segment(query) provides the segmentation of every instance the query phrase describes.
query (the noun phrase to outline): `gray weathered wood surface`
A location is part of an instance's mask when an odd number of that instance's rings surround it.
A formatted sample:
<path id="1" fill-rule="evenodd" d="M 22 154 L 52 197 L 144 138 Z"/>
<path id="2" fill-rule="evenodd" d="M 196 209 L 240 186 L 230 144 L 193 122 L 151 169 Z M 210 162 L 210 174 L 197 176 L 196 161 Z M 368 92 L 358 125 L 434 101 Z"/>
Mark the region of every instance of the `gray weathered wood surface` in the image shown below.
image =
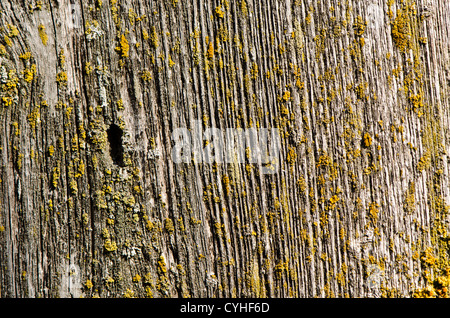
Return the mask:
<path id="1" fill-rule="evenodd" d="M 373 297 L 448 296 L 447 287 L 450 281 L 448 209 L 450 203 L 448 158 L 450 109 L 450 2 L 443 0 L 325 0 L 159 1 L 1 0 L 0 11 L 0 297 Z M 262 175 L 257 164 L 175 164 L 171 159 L 173 129 L 191 126 L 194 120 L 202 120 L 206 127 L 278 127 L 282 133 L 281 166 L 277 174 Z M 119 134 L 108 139 L 108 130 L 113 124 Z M 109 150 L 117 146 L 120 155 Z"/>

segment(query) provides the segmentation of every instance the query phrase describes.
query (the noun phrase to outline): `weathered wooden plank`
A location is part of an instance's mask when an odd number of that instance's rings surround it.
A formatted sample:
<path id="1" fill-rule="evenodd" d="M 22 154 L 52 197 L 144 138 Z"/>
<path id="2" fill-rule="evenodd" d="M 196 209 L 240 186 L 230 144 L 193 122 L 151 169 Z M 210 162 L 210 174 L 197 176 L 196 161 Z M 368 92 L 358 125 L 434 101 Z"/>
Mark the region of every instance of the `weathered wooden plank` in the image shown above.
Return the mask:
<path id="1" fill-rule="evenodd" d="M 0 3 L 0 117 L 1 127 L 0 222 L 0 290 L 2 297 L 372 297 L 448 296 L 448 161 L 446 150 L 448 143 L 450 63 L 449 37 L 450 5 L 442 0 L 344 1 L 328 0 L 151 2 L 133 1 L 9 1 Z M 172 159 L 172 131 L 187 127 L 192 135 L 196 121 L 201 121 L 203 133 L 207 128 L 278 128 L 281 134 L 279 169 L 273 174 L 264 174 L 261 165 L 249 162 L 249 151 L 245 163 L 201 163 L 198 158 L 177 165 Z"/>

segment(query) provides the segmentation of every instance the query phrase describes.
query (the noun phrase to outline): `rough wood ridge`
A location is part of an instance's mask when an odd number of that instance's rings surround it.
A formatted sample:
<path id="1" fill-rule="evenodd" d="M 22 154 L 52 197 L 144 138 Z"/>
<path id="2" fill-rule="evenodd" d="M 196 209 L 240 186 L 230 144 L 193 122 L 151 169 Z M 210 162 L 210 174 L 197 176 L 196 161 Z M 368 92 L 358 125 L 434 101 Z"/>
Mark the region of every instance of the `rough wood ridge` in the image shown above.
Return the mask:
<path id="1" fill-rule="evenodd" d="M 179 1 L 69 0 L 1 0 L 0 11 L 0 297 L 447 297 L 450 280 L 449 185 L 450 61 L 450 3 L 445 0 L 237 0 Z M 171 159 L 173 130 L 180 127 L 191 127 L 195 120 L 201 120 L 205 128 L 279 128 L 281 133 L 280 169 L 274 174 L 262 174 L 259 164 L 175 164 Z"/>

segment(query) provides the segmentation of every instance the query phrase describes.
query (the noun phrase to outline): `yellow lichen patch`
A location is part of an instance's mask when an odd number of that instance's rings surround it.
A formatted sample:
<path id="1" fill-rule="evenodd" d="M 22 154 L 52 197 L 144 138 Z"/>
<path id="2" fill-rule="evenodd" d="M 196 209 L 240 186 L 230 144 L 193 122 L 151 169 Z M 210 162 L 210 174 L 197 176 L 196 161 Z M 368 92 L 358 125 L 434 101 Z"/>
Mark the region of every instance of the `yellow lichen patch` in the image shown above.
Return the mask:
<path id="1" fill-rule="evenodd" d="M 91 282 L 92 281 L 88 279 L 85 284 L 85 286 L 87 289 L 91 289 L 93 287 L 93 283 Z"/>
<path id="2" fill-rule="evenodd" d="M 58 58 L 60 67 L 64 69 L 65 67 L 65 58 L 66 60 L 65 56 L 64 49 L 61 49 L 60 53 L 58 54 Z"/>
<path id="3" fill-rule="evenodd" d="M 168 234 L 173 234 L 175 229 L 174 228 L 173 222 L 172 219 L 168 218 L 166 218 L 164 222 L 164 227 Z"/>
<path id="4" fill-rule="evenodd" d="M 67 74 L 63 71 L 62 71 L 58 73 L 56 77 L 56 82 L 63 86 L 65 86 L 67 85 L 67 81 L 68 79 Z"/>
<path id="5" fill-rule="evenodd" d="M 81 160 L 79 160 L 77 164 L 78 164 L 77 169 L 74 175 L 75 178 L 79 178 L 84 175 L 85 171 L 85 165 L 83 161 Z"/>
<path id="6" fill-rule="evenodd" d="M 368 83 L 366 82 L 362 82 L 355 87 L 355 91 L 357 98 L 364 101 L 368 101 L 369 97 L 366 93 L 367 93 Z"/>
<path id="7" fill-rule="evenodd" d="M 162 254 L 159 258 L 158 263 L 158 273 L 164 275 L 166 275 L 167 271 L 167 269 L 164 256 Z"/>
<path id="8" fill-rule="evenodd" d="M 240 4 L 240 8 L 242 13 L 245 17 L 248 15 L 248 11 L 247 4 L 245 0 L 242 0 Z"/>
<path id="9" fill-rule="evenodd" d="M 425 287 L 425 288 L 414 291 L 413 296 L 415 298 L 432 298 L 436 297 L 436 294 L 433 287 L 431 286 L 430 286 Z"/>
<path id="10" fill-rule="evenodd" d="M 39 36 L 40 36 L 42 43 L 46 46 L 48 42 L 48 35 L 47 35 L 45 26 L 42 24 L 41 23 L 38 27 Z"/>
<path id="11" fill-rule="evenodd" d="M 30 68 L 26 68 L 23 72 L 23 77 L 25 81 L 29 83 L 32 82 L 36 73 L 36 64 L 32 64 Z"/>
<path id="12" fill-rule="evenodd" d="M 421 258 L 420 258 L 423 264 L 428 266 L 432 266 L 436 263 L 437 259 L 434 255 L 433 250 L 431 247 L 428 247 L 422 254 Z"/>
<path id="13" fill-rule="evenodd" d="M 224 12 L 221 6 L 219 6 L 215 8 L 215 12 L 216 14 L 219 18 L 223 18 L 224 16 Z"/>
<path id="14" fill-rule="evenodd" d="M 336 205 L 340 200 L 340 199 L 337 195 L 333 195 L 329 200 L 328 210 L 333 210 L 336 206 Z"/>
<path id="15" fill-rule="evenodd" d="M 407 11 L 403 9 L 398 9 L 396 17 L 392 23 L 392 37 L 394 42 L 397 47 L 401 52 L 405 52 L 407 48 L 409 48 L 411 44 L 411 34 L 409 16 Z"/>
<path id="16" fill-rule="evenodd" d="M 8 107 L 12 105 L 13 101 L 13 98 L 11 97 L 3 96 L 2 99 L 2 104 L 4 107 Z"/>
<path id="17" fill-rule="evenodd" d="M 409 214 L 411 214 L 415 209 L 415 183 L 413 182 L 411 182 L 405 194 L 405 198 L 403 203 L 404 207 L 404 211 Z"/>
<path id="18" fill-rule="evenodd" d="M 23 153 L 19 153 L 18 155 L 17 162 L 16 162 L 18 170 L 21 170 L 22 168 L 22 163 L 24 155 Z"/>
<path id="19" fill-rule="evenodd" d="M 373 222 L 374 225 L 377 222 L 378 218 L 379 208 L 379 204 L 373 202 L 369 204 L 368 215 L 369 219 Z"/>
<path id="20" fill-rule="evenodd" d="M 117 109 L 119 110 L 123 110 L 124 108 L 124 103 L 122 99 L 120 99 L 116 101 Z"/>
<path id="21" fill-rule="evenodd" d="M 311 23 L 312 19 L 312 13 L 310 12 L 309 11 L 305 19 L 305 24 L 308 25 Z"/>
<path id="22" fill-rule="evenodd" d="M 253 79 L 257 79 L 259 70 L 258 69 L 258 64 L 254 62 L 253 62 L 250 70 L 251 78 Z"/>
<path id="23" fill-rule="evenodd" d="M 355 23 L 354 23 L 353 27 L 357 36 L 362 36 L 365 32 L 366 27 L 368 22 L 364 20 L 363 19 L 361 16 L 358 16 Z"/>
<path id="24" fill-rule="evenodd" d="M 426 169 L 430 167 L 431 167 L 431 151 L 429 150 L 419 159 L 419 163 L 417 164 L 417 168 L 419 172 L 421 172 Z"/>
<path id="25" fill-rule="evenodd" d="M 222 180 L 225 190 L 227 196 L 229 195 L 231 190 L 230 185 L 230 180 L 228 176 L 229 175 L 223 175 Z"/>
<path id="26" fill-rule="evenodd" d="M 106 239 L 104 245 L 105 250 L 109 252 L 113 252 L 113 251 L 117 250 L 117 244 L 113 241 L 110 240 L 112 239 Z"/>
<path id="27" fill-rule="evenodd" d="M 286 160 L 290 165 L 294 165 L 296 161 L 297 157 L 297 155 L 294 147 L 289 147 L 288 153 L 286 159 Z"/>
<path id="28" fill-rule="evenodd" d="M 290 261 L 286 260 L 286 262 L 283 262 L 281 259 L 275 266 L 274 270 L 278 278 L 281 278 L 284 272 L 289 270 L 288 262 Z"/>
<path id="29" fill-rule="evenodd" d="M 214 45 L 213 41 L 210 41 L 208 45 L 208 48 L 207 55 L 209 59 L 213 59 L 214 55 Z"/>
<path id="30" fill-rule="evenodd" d="M 133 26 L 135 23 L 136 19 L 138 16 L 135 11 L 131 8 L 129 8 L 128 14 L 128 18 L 131 25 Z"/>
<path id="31" fill-rule="evenodd" d="M 119 42 L 119 46 L 116 47 L 116 52 L 118 52 L 122 58 L 128 57 L 129 52 L 130 50 L 130 46 L 128 43 L 128 41 L 124 34 L 123 33 L 120 37 Z"/>
<path id="32" fill-rule="evenodd" d="M 412 105 L 414 111 L 414 113 L 415 111 L 420 118 L 423 114 L 423 109 L 424 105 L 423 102 L 423 98 L 421 94 L 415 94 L 417 95 L 412 95 L 408 97 L 408 99 Z"/>
<path id="33" fill-rule="evenodd" d="M 290 91 L 285 91 L 282 97 L 282 100 L 286 102 L 290 100 Z"/>
<path id="34" fill-rule="evenodd" d="M 86 62 L 85 64 L 85 68 L 84 68 L 86 75 L 90 75 L 94 69 L 93 67 L 92 67 L 90 62 Z"/>
<path id="35" fill-rule="evenodd" d="M 150 287 L 151 286 L 147 286 L 145 287 L 146 297 L 149 298 L 153 298 L 153 293 Z"/>
<path id="36" fill-rule="evenodd" d="M 140 282 L 141 280 L 141 276 L 138 274 L 136 274 L 132 279 L 133 282 Z"/>
<path id="37" fill-rule="evenodd" d="M 332 165 L 332 162 L 329 156 L 325 153 L 323 153 L 318 159 L 316 165 L 317 168 L 324 168 Z"/>
<path id="38" fill-rule="evenodd" d="M 143 70 L 141 73 L 141 79 L 144 81 L 148 81 L 152 79 L 151 72 L 148 70 Z"/>
<path id="39" fill-rule="evenodd" d="M 300 176 L 296 183 L 296 184 L 298 187 L 301 194 L 303 195 L 307 192 L 305 192 L 307 187 L 307 184 L 305 178 L 302 176 Z"/>
<path id="40" fill-rule="evenodd" d="M 16 26 L 9 24 L 7 26 L 9 32 L 8 33 L 8 37 L 12 38 L 15 37 L 19 35 L 19 32 Z"/>
<path id="41" fill-rule="evenodd" d="M 150 36 L 150 42 L 154 48 L 157 48 L 159 45 L 159 39 L 158 35 L 154 26 L 152 26 Z"/>
<path id="42" fill-rule="evenodd" d="M 13 122 L 12 125 L 15 129 L 15 133 L 14 131 L 15 136 L 19 136 L 20 134 L 20 130 L 18 122 Z"/>
<path id="43" fill-rule="evenodd" d="M 422 45 L 426 45 L 428 43 L 428 39 L 425 37 L 419 37 L 418 39 L 419 43 L 424 44 Z"/>
<path id="44" fill-rule="evenodd" d="M 133 291 L 130 289 L 128 287 L 123 295 L 124 298 L 132 298 L 136 297 L 134 295 L 134 291 Z"/>
<path id="45" fill-rule="evenodd" d="M 364 147 L 369 148 L 372 144 L 372 138 L 369 133 L 365 133 L 363 137 L 363 143 Z"/>
<path id="46" fill-rule="evenodd" d="M 20 55 L 19 54 L 19 58 L 23 60 L 30 60 L 28 59 L 32 58 L 32 56 L 31 52 L 28 52 L 28 51 L 24 53 Z"/>
<path id="47" fill-rule="evenodd" d="M 4 35 L 4 36 L 3 38 L 7 46 L 10 46 L 8 47 L 12 46 L 12 42 L 9 36 L 8 35 Z"/>
<path id="48" fill-rule="evenodd" d="M 439 276 L 434 280 L 433 285 L 438 297 L 443 298 L 449 298 L 449 289 L 448 289 L 450 281 L 449 269 L 447 268 L 445 272 L 444 276 Z"/>
<path id="49" fill-rule="evenodd" d="M 175 64 L 175 63 L 172 59 L 170 54 L 168 60 L 169 66 L 170 68 L 174 66 Z"/>
<path id="50" fill-rule="evenodd" d="M 60 177 L 60 167 L 59 160 L 57 166 L 53 168 L 52 179 L 52 184 L 55 189 L 57 188 Z"/>
<path id="51" fill-rule="evenodd" d="M 27 117 L 29 123 L 33 131 L 35 130 L 36 126 L 40 119 L 40 111 L 39 107 L 35 107 L 32 111 Z"/>
<path id="52" fill-rule="evenodd" d="M 142 35 L 144 40 L 148 40 L 149 39 L 149 35 L 147 31 L 148 30 L 143 29 L 142 31 Z"/>
<path id="53" fill-rule="evenodd" d="M 218 222 L 217 221 L 214 225 L 215 229 L 215 233 L 219 236 L 223 236 L 224 233 L 223 230 L 225 226 L 225 225 Z"/>
<path id="54" fill-rule="evenodd" d="M 78 185 L 75 179 L 71 178 L 69 182 L 69 188 L 71 192 L 72 195 L 76 195 L 78 192 Z"/>
<path id="55" fill-rule="evenodd" d="M 392 19 L 393 18 L 393 14 L 392 7 L 395 3 L 395 0 L 388 0 L 387 2 L 388 10 L 387 14 L 388 14 L 389 19 Z"/>
<path id="56" fill-rule="evenodd" d="M 5 91 L 9 93 L 14 93 L 17 88 L 18 88 L 19 80 L 15 69 L 12 69 L 7 72 L 6 71 L 2 72 L 3 74 L 1 75 L 2 79 L 2 83 L 0 87 L 0 91 Z"/>

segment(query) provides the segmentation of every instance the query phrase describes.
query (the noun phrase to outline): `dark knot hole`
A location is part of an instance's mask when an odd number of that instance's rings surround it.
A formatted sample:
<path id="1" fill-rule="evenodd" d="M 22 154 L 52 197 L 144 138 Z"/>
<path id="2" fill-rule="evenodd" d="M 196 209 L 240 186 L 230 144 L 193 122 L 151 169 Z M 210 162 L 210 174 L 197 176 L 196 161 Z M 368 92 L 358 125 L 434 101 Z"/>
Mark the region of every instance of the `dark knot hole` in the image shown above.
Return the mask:
<path id="1" fill-rule="evenodd" d="M 122 167 L 124 166 L 124 162 L 123 153 L 124 155 L 122 136 L 123 138 L 123 130 L 118 126 L 112 123 L 107 131 L 108 139 L 110 147 L 110 155 L 114 163 Z"/>

